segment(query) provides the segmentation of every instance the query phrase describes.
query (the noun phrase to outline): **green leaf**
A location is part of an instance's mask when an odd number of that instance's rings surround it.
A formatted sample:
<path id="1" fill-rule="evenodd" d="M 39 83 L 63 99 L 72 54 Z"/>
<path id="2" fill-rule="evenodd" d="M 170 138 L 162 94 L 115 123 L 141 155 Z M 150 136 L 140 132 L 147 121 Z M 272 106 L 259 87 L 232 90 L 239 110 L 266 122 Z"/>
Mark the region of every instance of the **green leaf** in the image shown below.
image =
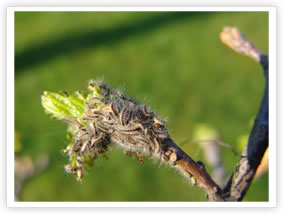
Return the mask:
<path id="1" fill-rule="evenodd" d="M 82 103 L 77 97 L 73 95 L 69 97 L 64 96 L 58 93 L 51 92 L 45 91 L 43 95 L 41 97 L 41 102 L 46 112 L 50 114 L 57 119 L 61 119 L 66 116 L 74 118 L 78 118 L 83 117 L 85 104 Z"/>
<path id="2" fill-rule="evenodd" d="M 61 120 L 65 117 L 69 117 L 77 119 L 81 119 L 84 115 L 85 109 L 91 99 L 95 97 L 102 97 L 100 93 L 100 89 L 98 85 L 95 84 L 95 81 L 90 81 L 89 84 L 88 89 L 88 93 L 85 93 L 78 91 L 73 94 L 69 96 L 67 92 L 56 93 L 54 92 L 45 91 L 41 97 L 41 101 L 42 105 L 44 108 L 46 113 L 51 114 L 53 118 Z"/>

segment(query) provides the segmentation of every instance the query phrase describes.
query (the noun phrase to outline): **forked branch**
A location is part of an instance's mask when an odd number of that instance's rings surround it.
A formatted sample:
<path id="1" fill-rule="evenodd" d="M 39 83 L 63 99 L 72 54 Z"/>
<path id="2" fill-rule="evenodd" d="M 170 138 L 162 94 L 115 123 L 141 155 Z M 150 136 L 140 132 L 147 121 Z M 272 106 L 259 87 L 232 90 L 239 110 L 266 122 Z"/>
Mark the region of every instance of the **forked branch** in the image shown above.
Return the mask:
<path id="1" fill-rule="evenodd" d="M 237 52 L 248 56 L 252 58 L 257 62 L 260 63 L 263 69 L 265 78 L 265 88 L 259 111 L 257 115 L 251 132 L 249 138 L 248 142 L 236 167 L 233 174 L 229 180 L 224 190 L 228 196 L 228 200 L 234 201 L 238 201 L 242 200 L 246 193 L 252 181 L 258 167 L 268 146 L 269 121 L 268 117 L 269 111 L 268 88 L 269 64 L 268 56 L 264 54 L 249 41 L 244 37 L 238 29 L 230 27 L 226 27 L 220 36 L 223 43 L 224 43 Z"/>
<path id="2" fill-rule="evenodd" d="M 68 130 L 71 143 L 64 151 L 69 157 L 71 163 L 65 166 L 66 171 L 74 174 L 78 180 L 82 179 L 85 166 L 91 166 L 94 160 L 100 155 L 106 152 L 109 146 L 113 144 L 117 145 L 123 148 L 126 154 L 130 155 L 136 154 L 142 164 L 142 156 L 148 156 L 158 159 L 164 163 L 169 165 L 175 168 L 191 181 L 195 185 L 204 190 L 207 194 L 207 198 L 212 201 L 241 200 L 247 190 L 268 143 L 268 85 L 267 85 L 263 101 L 246 149 L 234 173 L 224 191 L 214 182 L 207 172 L 203 163 L 199 161 L 197 163 L 179 147 L 171 138 L 165 125 L 165 121 L 161 120 L 154 112 L 149 112 L 146 106 L 124 95 L 121 91 L 111 89 L 101 81 L 90 81 L 88 94 L 84 94 L 80 92 L 70 96 L 66 93 L 61 94 L 49 92 L 45 92 L 42 98 L 42 104 L 46 111 L 58 119 L 64 120 L 70 124 Z M 257 49 L 248 41 L 234 28 L 226 28 L 221 37 L 225 43 L 237 51 L 248 55 L 254 58 L 263 65 L 268 79 L 268 58 Z"/>

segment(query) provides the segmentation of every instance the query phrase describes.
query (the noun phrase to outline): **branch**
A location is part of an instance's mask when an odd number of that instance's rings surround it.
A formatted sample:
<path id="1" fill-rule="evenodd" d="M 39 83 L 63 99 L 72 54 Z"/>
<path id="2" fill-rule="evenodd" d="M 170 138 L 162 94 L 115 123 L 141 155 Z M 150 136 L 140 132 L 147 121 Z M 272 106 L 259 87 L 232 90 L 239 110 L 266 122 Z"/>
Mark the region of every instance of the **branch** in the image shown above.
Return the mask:
<path id="1" fill-rule="evenodd" d="M 124 95 L 121 91 L 111 89 L 100 81 L 90 81 L 88 89 L 88 93 L 78 92 L 70 96 L 66 93 L 61 94 L 49 92 L 45 92 L 42 96 L 42 104 L 46 112 L 52 115 L 53 118 L 66 121 L 69 125 L 68 130 L 68 135 L 71 142 L 63 152 L 69 156 L 70 163 L 64 167 L 66 171 L 75 175 L 78 180 L 82 179 L 84 172 L 86 166 L 91 166 L 100 155 L 105 153 L 110 145 L 116 145 L 124 149 L 125 153 L 129 155 L 135 154 L 143 164 L 143 156 L 149 156 L 170 165 L 175 168 L 194 184 L 206 192 L 208 200 L 214 201 L 241 200 L 248 188 L 264 152 L 268 145 L 268 57 L 263 54 L 248 41 L 235 28 L 226 28 L 221 35 L 222 41 L 238 52 L 251 56 L 263 65 L 267 81 L 264 98 L 247 146 L 245 151 L 237 166 L 233 175 L 223 191 L 212 179 L 207 172 L 203 163 L 199 161 L 196 162 L 180 148 L 174 142 L 170 136 L 165 126 L 165 121 L 161 120 L 154 112 L 149 112 L 146 106 Z"/>
<path id="2" fill-rule="evenodd" d="M 201 161 L 196 162 L 188 155 L 181 149 L 177 146 L 171 138 L 169 138 L 162 142 L 163 147 L 162 150 L 166 156 L 168 154 L 168 161 L 170 165 L 171 165 L 184 175 L 186 178 L 191 179 L 191 182 L 203 190 L 207 193 L 207 199 L 213 201 L 222 201 L 224 200 L 221 188 L 214 182 L 207 172 L 204 165 Z"/>
<path id="3" fill-rule="evenodd" d="M 80 92 L 70 96 L 66 93 L 61 94 L 49 92 L 44 92 L 42 99 L 42 104 L 48 114 L 49 112 L 56 119 L 64 120 L 70 124 L 68 129 L 71 143 L 63 152 L 69 156 L 70 163 L 65 166 L 66 171 L 75 175 L 78 180 L 82 179 L 84 173 L 85 167 L 90 166 L 100 155 L 105 153 L 110 145 L 116 145 L 122 148 L 127 155 L 136 155 L 142 164 L 143 162 L 143 156 L 148 156 L 156 159 L 175 168 L 190 181 L 205 191 L 209 200 L 218 201 L 222 201 L 222 190 L 211 178 L 206 171 L 204 164 L 200 162 L 196 162 L 174 143 L 169 134 L 165 126 L 165 121 L 161 120 L 154 112 L 148 112 L 147 107 L 128 97 L 127 97 L 120 91 L 111 89 L 103 83 L 99 81 L 90 81 L 89 86 L 89 94 L 84 94 Z"/>
<path id="4" fill-rule="evenodd" d="M 265 89 L 262 101 L 251 132 L 249 138 L 248 142 L 236 167 L 225 188 L 224 189 L 228 196 L 228 200 L 235 201 L 241 201 L 245 195 L 252 181 L 258 167 L 268 146 L 268 129 L 269 125 L 268 112 L 268 77 L 269 73 L 268 68 L 268 57 L 264 54 L 249 41 L 244 37 L 238 29 L 231 27 L 226 27 L 220 35 L 222 42 L 237 52 L 248 56 L 252 58 L 257 62 L 260 63 L 263 69 L 265 78 Z"/>

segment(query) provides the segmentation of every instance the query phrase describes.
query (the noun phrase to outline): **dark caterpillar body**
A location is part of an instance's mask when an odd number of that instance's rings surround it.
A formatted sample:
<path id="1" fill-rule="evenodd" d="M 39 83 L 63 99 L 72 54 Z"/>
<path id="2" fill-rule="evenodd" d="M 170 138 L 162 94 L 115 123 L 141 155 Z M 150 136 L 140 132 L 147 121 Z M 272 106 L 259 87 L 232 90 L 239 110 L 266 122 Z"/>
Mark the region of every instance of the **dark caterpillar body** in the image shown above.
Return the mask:
<path id="1" fill-rule="evenodd" d="M 105 153 L 110 144 L 116 144 L 122 147 L 127 151 L 132 152 L 136 152 L 139 156 L 140 162 L 143 162 L 141 155 L 150 155 L 161 156 L 161 144 L 162 140 L 169 137 L 167 129 L 165 127 L 165 122 L 156 116 L 155 113 L 148 111 L 145 105 L 140 104 L 136 101 L 123 95 L 123 93 L 117 90 L 112 90 L 104 84 L 100 82 L 90 82 L 89 88 L 93 88 L 97 85 L 103 97 L 95 97 L 90 99 L 85 111 L 85 115 L 82 119 L 85 125 L 70 120 L 66 120 L 78 128 L 78 133 L 72 146 L 69 152 L 71 159 L 75 157 L 76 160 L 72 166 L 66 165 L 66 171 L 73 172 L 77 172 L 77 178 L 81 179 L 83 174 L 81 169 L 89 159 L 96 159 L 99 153 Z"/>

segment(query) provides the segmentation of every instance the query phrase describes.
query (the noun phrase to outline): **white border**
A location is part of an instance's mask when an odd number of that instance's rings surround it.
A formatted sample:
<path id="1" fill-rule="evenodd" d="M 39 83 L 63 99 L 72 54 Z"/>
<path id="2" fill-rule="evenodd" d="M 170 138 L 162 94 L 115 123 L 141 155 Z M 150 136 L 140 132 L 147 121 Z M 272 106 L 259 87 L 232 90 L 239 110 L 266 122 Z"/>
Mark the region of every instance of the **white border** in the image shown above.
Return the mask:
<path id="1" fill-rule="evenodd" d="M 276 8 L 274 7 L 10 7 L 6 10 L 19 11 L 212 11 L 210 12 L 217 11 L 239 11 L 237 12 L 244 11 L 267 11 L 276 13 Z"/>
<path id="2" fill-rule="evenodd" d="M 13 17 L 14 12 L 10 7 L 7 10 L 7 108 L 7 141 L 14 142 L 14 15 Z M 7 206 L 9 206 L 14 199 L 14 147 L 14 143 L 7 143 Z"/>
<path id="3" fill-rule="evenodd" d="M 14 142 L 14 12 L 17 11 L 240 11 L 264 11 L 269 12 L 269 81 L 273 84 L 269 84 L 269 139 L 270 144 L 269 149 L 270 154 L 269 173 L 269 202 L 242 202 L 238 203 L 232 202 L 14 202 L 14 143 L 7 143 L 7 206 L 10 207 L 275 207 L 276 205 L 276 8 L 274 7 L 9 7 L 7 10 L 7 138 L 10 142 Z"/>
<path id="4" fill-rule="evenodd" d="M 276 169 L 276 142 L 277 144 L 276 135 L 276 94 L 276 75 L 277 71 L 276 66 L 276 58 L 277 60 L 276 51 L 276 24 L 277 26 L 276 19 L 276 8 L 273 8 L 269 13 L 269 155 L 269 201 L 276 207 L 276 185 L 277 187 L 276 174 L 277 170 Z"/>

